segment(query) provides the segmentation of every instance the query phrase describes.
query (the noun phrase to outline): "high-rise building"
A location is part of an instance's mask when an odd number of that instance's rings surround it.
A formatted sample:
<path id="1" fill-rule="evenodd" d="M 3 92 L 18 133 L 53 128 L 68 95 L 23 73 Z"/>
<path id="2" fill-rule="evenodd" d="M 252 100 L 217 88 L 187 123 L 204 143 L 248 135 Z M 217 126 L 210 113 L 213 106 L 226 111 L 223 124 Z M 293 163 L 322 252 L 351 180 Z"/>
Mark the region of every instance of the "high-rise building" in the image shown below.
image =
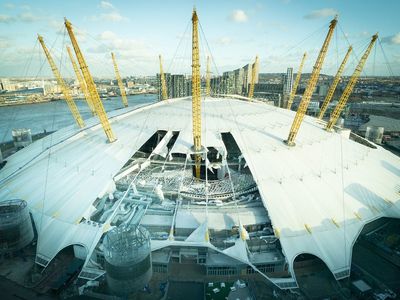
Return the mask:
<path id="1" fill-rule="evenodd" d="M 164 77 L 166 82 L 167 94 L 168 98 L 172 98 L 172 91 L 171 78 L 171 74 L 169 73 L 164 73 Z M 161 83 L 160 74 L 158 73 L 156 74 L 158 91 L 159 100 L 163 99 L 162 98 L 162 94 Z"/>
<path id="2" fill-rule="evenodd" d="M 252 71 L 252 64 L 248 64 L 240 68 L 233 71 L 229 71 L 225 72 L 220 76 L 212 78 L 210 83 L 211 89 L 212 94 L 231 94 L 242 95 L 247 96 L 248 92 L 249 84 L 251 83 Z M 258 73 L 256 73 L 255 84 L 259 83 L 258 82 Z"/>
<path id="3" fill-rule="evenodd" d="M 235 72 L 233 71 L 223 72 L 223 79 L 222 77 L 223 83 L 223 94 L 235 94 Z"/>
<path id="4" fill-rule="evenodd" d="M 191 77 L 187 77 L 185 80 L 185 96 L 191 96 L 192 94 L 192 81 Z"/>
<path id="5" fill-rule="evenodd" d="M 291 93 L 293 85 L 293 68 L 287 68 L 287 71 L 284 82 L 284 94 L 289 95 Z"/>
<path id="6" fill-rule="evenodd" d="M 243 91 L 244 75 L 244 70 L 243 68 L 239 68 L 239 69 L 234 70 L 234 82 L 235 80 L 234 88 L 235 94 L 241 95 Z"/>
<path id="7" fill-rule="evenodd" d="M 177 98 L 185 96 L 185 76 L 181 74 L 175 74 L 171 75 L 171 86 L 172 98 Z"/>

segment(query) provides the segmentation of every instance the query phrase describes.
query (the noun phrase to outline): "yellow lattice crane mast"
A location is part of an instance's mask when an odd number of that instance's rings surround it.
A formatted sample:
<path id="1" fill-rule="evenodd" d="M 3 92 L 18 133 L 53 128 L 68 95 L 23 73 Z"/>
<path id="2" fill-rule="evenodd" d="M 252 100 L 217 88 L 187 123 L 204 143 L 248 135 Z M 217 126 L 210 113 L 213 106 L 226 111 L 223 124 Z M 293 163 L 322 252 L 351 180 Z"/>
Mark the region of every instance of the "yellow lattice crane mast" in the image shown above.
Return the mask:
<path id="1" fill-rule="evenodd" d="M 71 48 L 68 45 L 67 47 L 67 51 L 69 55 L 73 68 L 79 83 L 81 91 L 82 91 L 85 97 L 87 103 L 92 113 L 92 115 L 95 115 L 95 110 L 92 102 L 90 98 L 90 95 L 87 89 L 86 84 L 85 82 L 74 58 L 73 55 Z"/>
<path id="2" fill-rule="evenodd" d="M 80 128 L 84 127 L 86 125 L 85 124 L 72 97 L 70 91 L 68 87 L 62 78 L 60 73 L 50 53 L 45 44 L 42 36 L 38 35 L 38 40 L 40 43 L 44 51 L 46 57 L 49 63 L 53 73 L 57 80 L 57 82 L 62 92 L 63 93 L 68 106 L 76 122 Z"/>
<path id="3" fill-rule="evenodd" d="M 339 83 L 342 74 L 344 70 L 344 68 L 352 51 L 352 46 L 350 46 L 338 70 L 330 87 L 328 91 L 324 101 L 321 107 L 320 113 L 319 114 L 318 119 L 322 119 L 323 118 L 326 111 L 335 91 L 338 83 Z"/>
<path id="4" fill-rule="evenodd" d="M 100 98 L 98 93 L 94 82 L 82 53 L 80 49 L 72 29 L 72 24 L 65 18 L 65 25 L 67 30 L 73 47 L 84 78 L 94 107 L 104 131 L 110 143 L 116 141 L 116 137 L 114 135 L 107 116 Z"/>
<path id="5" fill-rule="evenodd" d="M 303 55 L 295 80 L 289 97 L 287 105 L 287 109 L 289 109 L 290 110 L 293 103 L 294 98 L 296 94 L 297 90 L 301 77 L 302 71 L 307 54 L 306 51 Z"/>
<path id="6" fill-rule="evenodd" d="M 207 62 L 206 79 L 206 96 L 210 96 L 210 83 L 211 79 L 210 62 L 210 58 L 211 57 L 207 56 Z"/>
<path id="7" fill-rule="evenodd" d="M 168 97 L 167 92 L 167 88 L 166 84 L 165 75 L 163 71 L 162 60 L 162 58 L 160 54 L 159 56 L 160 72 L 160 76 L 161 94 L 161 100 L 166 100 Z"/>
<path id="8" fill-rule="evenodd" d="M 202 149 L 201 140 L 201 103 L 200 90 L 201 86 L 200 79 L 200 72 L 199 51 L 198 28 L 198 18 L 195 8 L 192 15 L 192 78 L 192 120 L 193 132 L 195 159 L 195 174 L 196 178 L 200 178 L 201 160 L 202 157 L 200 153 Z"/>
<path id="9" fill-rule="evenodd" d="M 122 100 L 124 107 L 128 107 L 128 102 L 125 90 L 119 71 L 114 53 L 112 52 L 111 54 L 113 62 L 115 72 L 117 80 L 121 95 Z"/>
<path id="10" fill-rule="evenodd" d="M 285 143 L 290 146 L 294 146 L 296 136 L 303 120 L 312 96 L 314 90 L 319 77 L 320 71 L 326 55 L 328 48 L 330 42 L 335 28 L 337 23 L 337 16 L 330 22 L 329 30 L 323 44 L 313 68 L 313 70 L 307 86 L 295 116 L 295 118 L 292 124 L 288 138 Z"/>
<path id="11" fill-rule="evenodd" d="M 256 56 L 254 64 L 252 65 L 251 80 L 248 94 L 248 98 L 251 99 L 252 99 L 254 94 L 254 90 L 255 80 L 257 75 L 258 69 L 258 56 Z"/>
<path id="12" fill-rule="evenodd" d="M 336 123 L 342 111 L 346 104 L 349 97 L 352 92 L 355 85 L 359 77 L 367 59 L 378 37 L 378 34 L 373 35 L 368 47 L 367 48 L 355 69 L 343 93 L 328 122 L 325 130 L 331 130 Z"/>

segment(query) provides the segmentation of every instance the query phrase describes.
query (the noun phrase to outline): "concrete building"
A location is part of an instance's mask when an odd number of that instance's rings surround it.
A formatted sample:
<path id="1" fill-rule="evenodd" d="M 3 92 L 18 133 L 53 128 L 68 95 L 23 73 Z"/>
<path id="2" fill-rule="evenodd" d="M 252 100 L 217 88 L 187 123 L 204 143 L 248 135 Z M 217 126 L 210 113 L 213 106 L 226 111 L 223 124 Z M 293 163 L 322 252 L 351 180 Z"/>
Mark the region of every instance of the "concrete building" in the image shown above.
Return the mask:
<path id="1" fill-rule="evenodd" d="M 287 68 L 287 72 L 285 76 L 284 74 L 284 89 L 283 91 L 285 95 L 290 95 L 290 94 L 292 90 L 293 84 L 293 68 Z"/>
<path id="2" fill-rule="evenodd" d="M 185 85 L 185 76 L 180 74 L 175 74 L 171 75 L 171 87 L 172 93 L 171 97 L 173 98 L 177 98 L 181 97 L 186 96 Z"/>
<path id="3" fill-rule="evenodd" d="M 164 73 L 164 76 L 166 83 L 167 92 L 168 98 L 172 98 L 173 92 L 171 78 L 171 73 Z M 161 78 L 159 73 L 156 74 L 156 75 L 158 91 L 159 99 L 162 99 L 161 79 Z"/>
<path id="4" fill-rule="evenodd" d="M 224 72 L 222 76 L 212 78 L 210 83 L 211 87 L 211 92 L 214 94 L 223 94 L 240 95 L 247 96 L 248 92 L 249 84 L 251 83 L 252 71 L 252 64 L 247 64 L 241 68 L 231 71 Z M 258 73 L 256 75 L 255 82 L 257 85 L 258 81 Z"/>

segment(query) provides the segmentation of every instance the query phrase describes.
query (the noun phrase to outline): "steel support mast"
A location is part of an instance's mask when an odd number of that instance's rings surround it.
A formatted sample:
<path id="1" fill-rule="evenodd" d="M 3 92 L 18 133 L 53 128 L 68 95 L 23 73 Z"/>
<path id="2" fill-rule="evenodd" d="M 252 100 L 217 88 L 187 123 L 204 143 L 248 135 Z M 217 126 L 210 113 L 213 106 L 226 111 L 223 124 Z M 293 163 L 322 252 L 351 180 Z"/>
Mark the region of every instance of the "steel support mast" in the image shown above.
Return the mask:
<path id="1" fill-rule="evenodd" d="M 258 71 L 258 56 L 256 56 L 254 64 L 252 65 L 251 80 L 248 94 L 248 98 L 251 99 L 253 98 L 254 92 L 254 88 L 256 75 Z"/>
<path id="2" fill-rule="evenodd" d="M 162 60 L 162 58 L 160 54 L 159 57 L 160 71 L 160 75 L 161 93 L 161 100 L 166 100 L 168 97 L 167 92 L 167 88 L 166 84 L 165 75 L 163 71 Z"/>
<path id="3" fill-rule="evenodd" d="M 330 22 L 329 30 L 323 44 L 316 61 L 314 65 L 312 73 L 296 114 L 293 122 L 287 139 L 285 143 L 290 146 L 294 146 L 296 137 L 299 129 L 303 120 L 309 104 L 317 82 L 319 77 L 320 71 L 326 55 L 328 48 L 330 42 L 335 28 L 337 23 L 337 16 Z"/>
<path id="4" fill-rule="evenodd" d="M 128 102 L 125 90 L 119 71 L 114 53 L 112 52 L 111 54 L 115 71 L 116 77 L 120 91 L 122 100 L 124 107 L 128 107 Z"/>
<path id="5" fill-rule="evenodd" d="M 321 107 L 320 113 L 319 114 L 318 119 L 322 119 L 323 118 L 326 111 L 335 91 L 338 83 L 339 83 L 342 74 L 344 70 L 344 68 L 352 51 L 352 46 L 350 46 L 338 70 L 330 87 L 328 91 L 324 101 Z"/>
<path id="6" fill-rule="evenodd" d="M 92 115 L 96 115 L 95 110 L 92 102 L 85 82 L 74 58 L 73 55 L 71 48 L 68 45 L 67 47 L 67 51 L 69 55 L 73 68 L 80 86 L 80 88 L 84 95 L 87 103 L 92 113 Z"/>
<path id="7" fill-rule="evenodd" d="M 202 156 L 200 152 L 202 151 L 201 138 L 201 103 L 200 90 L 201 86 L 200 79 L 200 72 L 199 51 L 198 28 L 198 18 L 195 8 L 192 15 L 192 78 L 192 118 L 193 134 L 195 158 L 195 174 L 196 178 L 200 178 L 201 160 Z"/>
<path id="8" fill-rule="evenodd" d="M 368 57 L 378 37 L 378 34 L 374 34 L 367 48 L 355 69 L 344 91 L 327 124 L 326 130 L 330 131 L 336 123 L 342 111 L 346 104 L 349 97 L 352 92 L 355 85 L 359 77 Z"/>
<path id="9" fill-rule="evenodd" d="M 57 82 L 62 92 L 63 93 L 68 106 L 76 122 L 80 128 L 84 128 L 85 124 L 72 97 L 70 91 L 68 87 L 62 78 L 60 73 L 50 53 L 45 44 L 42 36 L 38 35 L 38 40 L 40 43 L 42 47 L 46 57 L 49 63 L 53 73 L 57 80 Z"/>
<path id="10" fill-rule="evenodd" d="M 207 56 L 207 61 L 206 78 L 206 96 L 210 96 L 210 82 L 211 78 L 210 63 L 210 58 L 211 57 Z"/>
<path id="11" fill-rule="evenodd" d="M 288 101 L 287 105 L 287 109 L 289 109 L 290 110 L 293 103 L 294 98 L 296 94 L 297 90 L 301 77 L 302 71 L 307 54 L 306 51 L 303 55 L 298 71 L 296 75 L 295 81 L 292 88 Z"/>
<path id="12" fill-rule="evenodd" d="M 65 20 L 65 25 L 67 30 L 73 47 L 84 78 L 92 101 L 97 115 L 98 115 L 100 122 L 107 137 L 110 143 L 116 141 L 116 137 L 114 135 L 107 116 L 100 98 L 98 93 L 94 82 L 82 53 L 78 44 L 75 36 L 73 32 L 72 25 L 66 18 Z"/>

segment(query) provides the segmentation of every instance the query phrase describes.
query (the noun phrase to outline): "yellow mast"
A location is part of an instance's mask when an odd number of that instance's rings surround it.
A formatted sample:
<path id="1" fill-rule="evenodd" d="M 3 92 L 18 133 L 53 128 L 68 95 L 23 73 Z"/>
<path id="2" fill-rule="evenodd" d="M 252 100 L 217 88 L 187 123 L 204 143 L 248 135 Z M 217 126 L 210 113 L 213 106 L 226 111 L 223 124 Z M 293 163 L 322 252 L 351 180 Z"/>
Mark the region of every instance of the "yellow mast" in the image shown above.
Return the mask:
<path id="1" fill-rule="evenodd" d="M 319 114 L 318 119 L 322 119 L 330 102 L 332 98 L 338 83 L 344 70 L 344 68 L 346 64 L 352 50 L 352 46 L 350 46 L 339 68 L 331 85 L 328 91 L 324 101 L 321 107 L 320 113 Z"/>
<path id="2" fill-rule="evenodd" d="M 128 102 L 125 90 L 119 71 L 114 53 L 112 52 L 111 54 L 113 62 L 115 72 L 117 80 L 121 95 L 122 100 L 124 107 L 128 107 Z"/>
<path id="3" fill-rule="evenodd" d="M 332 114 L 328 123 L 327 122 L 326 130 L 331 130 L 336 123 L 342 111 L 346 104 L 349 97 L 352 92 L 355 85 L 359 77 L 367 59 L 378 37 L 378 34 L 373 35 L 369 45 L 359 62 L 355 69 L 355 70 L 350 79 L 340 99 Z"/>
<path id="4" fill-rule="evenodd" d="M 201 110 L 200 87 L 201 89 L 200 80 L 200 71 L 199 52 L 198 29 L 198 18 L 195 8 L 192 15 L 192 24 L 193 28 L 192 33 L 192 111 L 193 133 L 194 144 L 195 158 L 195 172 L 196 178 L 200 178 L 201 156 L 200 152 L 202 148 L 201 141 Z"/>
<path id="5" fill-rule="evenodd" d="M 255 80 L 258 69 L 258 56 L 256 56 L 254 64 L 252 66 L 251 80 L 248 94 L 248 98 L 251 99 L 253 98 L 254 90 Z"/>
<path id="6" fill-rule="evenodd" d="M 85 126 L 84 122 L 82 118 L 72 97 L 69 89 L 62 78 L 60 73 L 52 57 L 45 44 L 42 36 L 38 35 L 38 40 L 40 43 L 43 49 L 47 59 L 49 63 L 53 73 L 57 80 L 57 82 L 63 93 L 68 106 L 76 122 L 80 128 L 84 127 Z"/>
<path id="7" fill-rule="evenodd" d="M 110 143 L 116 141 L 116 137 L 114 135 L 108 119 L 98 93 L 94 82 L 87 65 L 78 44 L 72 29 L 72 24 L 65 18 L 65 25 L 67 30 L 73 47 L 84 78 L 86 83 L 86 85 L 93 103 L 97 115 L 98 115 L 100 122 L 107 137 Z"/>
<path id="8" fill-rule="evenodd" d="M 211 57 L 207 56 L 207 62 L 206 79 L 206 96 L 210 96 L 210 82 L 211 78 L 210 65 L 210 58 Z"/>
<path id="9" fill-rule="evenodd" d="M 162 59 L 161 55 L 159 55 L 160 73 L 161 88 L 162 94 L 161 92 L 162 97 L 161 100 L 166 100 L 168 97 L 167 92 L 167 88 L 165 78 L 164 71 L 163 73 Z"/>
<path id="10" fill-rule="evenodd" d="M 92 102 L 90 98 L 90 95 L 87 89 L 86 84 L 80 72 L 76 62 L 74 58 L 70 47 L 68 45 L 67 47 L 67 51 L 69 55 L 75 73 L 80 86 L 80 88 L 84 95 L 87 103 L 92 113 L 92 115 L 95 115 L 95 110 Z"/>
<path id="11" fill-rule="evenodd" d="M 330 23 L 329 30 L 323 44 L 313 68 L 313 71 L 309 80 L 308 84 L 304 93 L 298 109 L 296 113 L 295 118 L 292 124 L 288 138 L 285 143 L 290 146 L 294 146 L 296 136 L 303 120 L 306 112 L 314 90 L 319 77 L 320 71 L 326 55 L 330 41 L 332 37 L 335 27 L 337 23 L 337 16 Z"/>
<path id="12" fill-rule="evenodd" d="M 290 110 L 293 103 L 294 98 L 296 94 L 299 83 L 301 78 L 302 70 L 307 55 L 306 51 L 303 55 L 296 77 L 295 81 L 292 88 L 288 101 L 287 105 L 287 109 L 289 109 Z"/>

